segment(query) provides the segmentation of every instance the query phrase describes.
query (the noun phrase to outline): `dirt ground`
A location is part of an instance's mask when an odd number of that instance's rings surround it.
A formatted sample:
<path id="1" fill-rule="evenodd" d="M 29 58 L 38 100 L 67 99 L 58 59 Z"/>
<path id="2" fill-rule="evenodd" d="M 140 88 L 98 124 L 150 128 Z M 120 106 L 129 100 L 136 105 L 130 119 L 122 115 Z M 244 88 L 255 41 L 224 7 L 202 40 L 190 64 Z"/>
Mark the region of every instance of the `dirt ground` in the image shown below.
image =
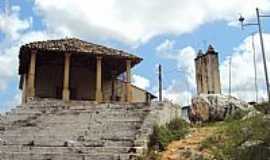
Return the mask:
<path id="1" fill-rule="evenodd" d="M 187 137 L 183 139 L 178 141 L 175 141 L 169 144 L 166 150 L 162 153 L 161 160 L 193 160 L 200 159 L 203 157 L 208 158 L 212 157 L 211 156 L 207 150 L 202 149 L 201 144 L 202 141 L 208 137 L 215 133 L 216 127 L 200 127 L 198 128 L 194 128 L 190 129 L 192 130 L 190 134 L 186 136 Z"/>

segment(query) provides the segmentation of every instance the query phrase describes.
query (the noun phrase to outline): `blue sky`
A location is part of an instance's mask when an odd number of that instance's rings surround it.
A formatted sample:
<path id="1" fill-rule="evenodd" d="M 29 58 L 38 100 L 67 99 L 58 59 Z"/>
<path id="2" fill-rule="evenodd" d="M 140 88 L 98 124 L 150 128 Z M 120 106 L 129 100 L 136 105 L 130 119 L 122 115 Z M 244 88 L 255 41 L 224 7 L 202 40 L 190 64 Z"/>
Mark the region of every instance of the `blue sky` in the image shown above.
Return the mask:
<path id="1" fill-rule="evenodd" d="M 144 58 L 143 62 L 133 69 L 133 80 L 136 85 L 157 93 L 157 64 L 163 64 L 164 82 L 164 94 L 167 99 L 183 105 L 189 104 L 192 96 L 196 93 L 194 81 L 194 58 L 199 49 L 206 50 L 211 43 L 219 53 L 220 67 L 223 93 L 227 94 L 228 66 L 228 56 L 232 56 L 233 62 L 233 94 L 237 97 L 249 101 L 254 100 L 254 73 L 252 60 L 251 39 L 250 34 L 258 29 L 254 26 L 241 30 L 236 22 L 240 12 L 250 21 L 255 21 L 255 6 L 260 7 L 263 13 L 270 13 L 270 0 L 236 0 L 232 1 L 212 0 L 203 0 L 199 2 L 195 0 L 170 0 L 165 2 L 161 0 L 138 1 L 101 0 L 97 1 L 93 0 L 88 1 L 78 0 L 61 0 L 57 1 L 51 0 L 9 0 L 9 14 L 4 13 L 4 0 L 0 0 L 0 61 L 3 65 L 0 68 L 0 111 L 5 111 L 19 102 L 20 94 L 18 88 L 17 65 L 17 58 L 19 46 L 30 41 L 62 38 L 67 37 L 77 37 L 89 41 L 125 50 Z M 265 98 L 264 76 L 262 70 L 261 55 L 257 33 L 255 39 L 258 67 L 259 99 Z M 267 44 L 270 40 L 268 33 L 270 28 L 270 19 L 263 19 L 264 37 L 268 60 L 270 62 Z"/>

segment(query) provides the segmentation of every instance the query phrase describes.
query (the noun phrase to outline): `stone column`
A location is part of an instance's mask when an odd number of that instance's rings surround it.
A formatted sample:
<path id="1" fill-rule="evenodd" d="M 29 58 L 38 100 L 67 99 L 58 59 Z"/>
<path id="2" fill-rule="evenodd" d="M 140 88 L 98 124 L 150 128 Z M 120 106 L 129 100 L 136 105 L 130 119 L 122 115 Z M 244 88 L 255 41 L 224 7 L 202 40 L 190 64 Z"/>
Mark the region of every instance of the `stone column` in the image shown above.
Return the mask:
<path id="1" fill-rule="evenodd" d="M 36 61 L 36 57 L 37 51 L 34 51 L 34 49 L 31 53 L 30 63 L 28 71 L 28 78 L 27 83 L 28 81 L 27 88 L 28 88 L 27 91 L 27 97 L 35 97 L 35 77 Z"/>
<path id="2" fill-rule="evenodd" d="M 112 101 L 116 101 L 116 91 L 117 93 L 115 84 L 116 78 L 116 72 L 114 71 L 112 71 L 112 77 L 111 92 L 111 99 Z"/>
<path id="3" fill-rule="evenodd" d="M 102 57 L 97 57 L 96 60 L 97 60 L 96 67 L 96 102 L 102 102 L 103 98 L 102 93 Z"/>
<path id="4" fill-rule="evenodd" d="M 125 88 L 126 92 L 125 91 L 126 95 L 126 102 L 129 102 L 129 104 L 132 100 L 132 95 L 131 80 L 131 60 L 127 60 L 126 63 L 126 90 Z"/>
<path id="5" fill-rule="evenodd" d="M 67 102 L 68 101 L 70 100 L 70 91 L 69 87 L 70 77 L 70 56 L 72 56 L 68 53 L 65 54 L 64 67 L 64 73 L 63 86 L 62 97 L 63 101 Z"/>
<path id="6" fill-rule="evenodd" d="M 23 77 L 23 81 L 22 96 L 22 104 L 25 104 L 27 101 L 27 74 L 23 74 L 22 77 L 23 75 L 22 79 Z"/>

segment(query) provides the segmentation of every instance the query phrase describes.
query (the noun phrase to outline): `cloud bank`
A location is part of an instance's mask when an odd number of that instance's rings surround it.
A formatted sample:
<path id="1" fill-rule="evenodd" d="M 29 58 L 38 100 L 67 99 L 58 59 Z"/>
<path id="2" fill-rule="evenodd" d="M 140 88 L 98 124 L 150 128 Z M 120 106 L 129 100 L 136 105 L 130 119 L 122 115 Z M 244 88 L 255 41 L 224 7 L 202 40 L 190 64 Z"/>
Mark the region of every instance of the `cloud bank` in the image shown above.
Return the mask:
<path id="1" fill-rule="evenodd" d="M 245 17 L 252 18 L 255 14 L 255 7 L 259 7 L 263 10 L 270 10 L 270 0 L 229 0 L 225 1 L 221 0 L 170 0 L 166 1 L 160 0 L 147 0 L 149 1 L 140 0 L 132 1 L 128 0 L 124 1 L 120 0 L 86 0 L 57 0 L 31 0 L 33 3 L 33 10 L 34 14 L 38 15 L 44 25 L 44 29 L 34 29 L 32 25 L 35 20 L 33 17 L 22 17 L 20 6 L 11 6 L 11 15 L 0 14 L 0 33 L 5 37 L 1 39 L 0 46 L 1 50 L 0 55 L 0 72 L 0 92 L 6 89 L 10 81 L 16 79 L 18 63 L 17 58 L 18 52 L 21 45 L 34 40 L 43 40 L 60 37 L 73 36 L 92 41 L 107 42 L 111 40 L 115 40 L 128 45 L 135 46 L 144 43 L 160 35 L 179 35 L 192 32 L 204 24 L 216 21 L 225 21 L 231 24 L 238 17 L 238 13 L 242 13 Z M 194 74 L 193 76 L 194 68 L 189 64 L 193 63 L 192 59 L 196 53 L 194 49 L 190 47 L 179 49 L 175 48 L 173 40 L 168 42 L 158 49 L 160 53 L 165 49 L 170 48 L 170 53 L 177 53 L 177 57 L 178 67 L 188 76 L 183 78 L 189 84 L 188 88 L 194 88 Z M 145 88 L 149 87 L 148 82 L 142 78 L 136 77 L 138 84 L 144 84 L 140 87 Z M 246 58 L 241 51 L 235 51 L 235 56 L 240 54 L 239 58 Z M 225 75 L 226 65 L 226 60 L 224 66 L 221 70 Z M 244 66 L 249 59 L 243 59 Z M 246 49 L 242 52 L 248 52 Z M 172 59 L 174 57 L 167 57 Z"/>
<path id="2" fill-rule="evenodd" d="M 268 0 L 211 0 L 165 0 L 138 0 L 134 1 L 126 0 L 98 0 L 100 1 L 92 0 L 57 0 L 34 0 L 36 10 L 43 19 L 45 24 L 49 30 L 56 30 L 60 32 L 63 32 L 68 35 L 74 35 L 90 39 L 99 39 L 103 40 L 110 39 L 118 40 L 124 43 L 132 44 L 137 43 L 137 44 L 144 43 L 156 36 L 164 34 L 170 34 L 179 35 L 191 32 L 199 27 L 200 25 L 218 20 L 226 21 L 229 23 L 237 20 L 240 12 L 247 17 L 251 17 L 255 15 L 255 7 L 259 7 L 263 10 L 270 10 L 270 1 Z"/>

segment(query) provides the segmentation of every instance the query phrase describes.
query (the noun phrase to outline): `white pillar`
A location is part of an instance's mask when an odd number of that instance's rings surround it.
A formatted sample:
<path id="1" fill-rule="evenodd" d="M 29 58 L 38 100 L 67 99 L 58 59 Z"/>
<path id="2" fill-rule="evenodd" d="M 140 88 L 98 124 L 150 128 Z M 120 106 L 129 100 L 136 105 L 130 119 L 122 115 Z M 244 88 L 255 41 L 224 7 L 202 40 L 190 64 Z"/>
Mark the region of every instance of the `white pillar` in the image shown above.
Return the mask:
<path id="1" fill-rule="evenodd" d="M 97 57 L 96 60 L 97 60 L 96 67 L 96 101 L 99 103 L 103 101 L 102 90 L 102 59 L 101 57 Z"/>
<path id="2" fill-rule="evenodd" d="M 28 78 L 27 83 L 28 81 L 27 88 L 28 88 L 27 93 L 27 97 L 35 97 L 35 77 L 36 61 L 36 56 L 37 52 L 36 51 L 32 51 L 31 53 L 30 66 L 29 64 L 28 76 L 27 76 Z"/>
<path id="3" fill-rule="evenodd" d="M 132 102 L 132 95 L 131 80 L 131 60 L 127 60 L 126 63 L 126 93 L 125 91 L 126 95 L 125 94 L 126 98 L 126 102 L 130 102 L 128 103 Z"/>
<path id="4" fill-rule="evenodd" d="M 64 73 L 63 86 L 62 97 L 63 101 L 67 101 L 66 102 L 70 100 L 70 91 L 69 87 L 70 77 L 70 57 L 71 55 L 67 53 L 65 54 L 64 67 Z"/>

